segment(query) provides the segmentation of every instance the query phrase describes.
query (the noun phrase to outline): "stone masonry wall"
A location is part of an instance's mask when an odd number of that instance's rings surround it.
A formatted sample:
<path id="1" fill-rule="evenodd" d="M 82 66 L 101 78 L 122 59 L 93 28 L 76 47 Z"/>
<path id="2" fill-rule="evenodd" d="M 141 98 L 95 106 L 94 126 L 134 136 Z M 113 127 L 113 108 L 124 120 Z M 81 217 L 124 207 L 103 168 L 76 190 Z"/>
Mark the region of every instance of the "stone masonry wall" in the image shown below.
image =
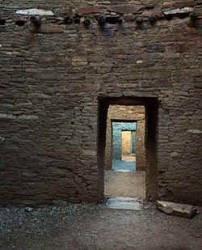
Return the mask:
<path id="1" fill-rule="evenodd" d="M 137 170 L 145 170 L 145 108 L 142 106 L 124 106 L 114 105 L 116 106 L 111 105 L 108 110 L 107 125 L 106 147 L 105 154 L 105 169 L 111 169 L 112 155 L 112 136 L 111 138 L 112 132 L 112 121 L 114 120 L 119 121 L 123 120 L 128 121 L 136 121 L 137 123 L 136 134 L 136 160 Z M 119 146 L 117 150 L 121 150 L 121 142 L 120 145 L 116 145 Z M 119 136 L 120 141 L 121 140 L 121 136 Z"/>
<path id="2" fill-rule="evenodd" d="M 43 0 L 0 1 L 0 171 L 0 204 L 13 204 L 30 205 L 49 204 L 56 200 L 66 200 L 72 202 L 97 202 L 103 198 L 103 168 L 99 169 L 97 163 L 98 123 L 98 97 L 152 97 L 157 98 L 159 103 L 157 127 L 158 132 L 157 140 L 158 198 L 189 203 L 202 204 L 201 134 L 201 73 L 201 50 L 202 46 L 201 33 L 201 1 L 177 1 L 173 2 L 153 1 L 93 1 L 91 5 L 90 1 L 49 1 L 46 5 Z M 24 15 L 16 15 L 15 11 L 38 7 L 53 11 L 55 16 L 31 17 Z M 79 18 L 73 13 L 81 7 L 98 4 L 101 8 L 79 10 Z M 80 16 L 86 16 L 91 20 L 86 21 Z M 101 14 L 105 13 L 103 25 Z M 127 5 L 121 7 L 116 3 Z"/>

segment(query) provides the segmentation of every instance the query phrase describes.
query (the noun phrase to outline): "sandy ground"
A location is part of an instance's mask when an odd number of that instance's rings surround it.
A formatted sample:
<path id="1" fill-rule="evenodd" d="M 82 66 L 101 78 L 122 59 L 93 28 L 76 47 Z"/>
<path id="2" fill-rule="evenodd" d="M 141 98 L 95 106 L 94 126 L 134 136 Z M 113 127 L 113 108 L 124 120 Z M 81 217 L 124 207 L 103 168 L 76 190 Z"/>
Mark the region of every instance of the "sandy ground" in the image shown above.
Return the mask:
<path id="1" fill-rule="evenodd" d="M 145 172 L 143 171 L 129 172 L 124 172 L 112 171 L 108 170 L 110 171 L 105 171 L 105 197 L 115 197 L 119 196 L 124 197 L 132 197 L 144 199 L 145 197 Z"/>
<path id="2" fill-rule="evenodd" d="M 181 218 L 166 215 L 155 209 L 152 205 L 146 204 L 141 211 L 121 210 L 110 209 L 103 205 L 77 205 L 60 204 L 50 207 L 36 209 L 10 208 L 0 208 L 0 250 L 7 250 L 15 249 L 20 250 L 99 250 L 133 250 L 202 250 L 202 218 L 201 213 L 192 219 Z"/>

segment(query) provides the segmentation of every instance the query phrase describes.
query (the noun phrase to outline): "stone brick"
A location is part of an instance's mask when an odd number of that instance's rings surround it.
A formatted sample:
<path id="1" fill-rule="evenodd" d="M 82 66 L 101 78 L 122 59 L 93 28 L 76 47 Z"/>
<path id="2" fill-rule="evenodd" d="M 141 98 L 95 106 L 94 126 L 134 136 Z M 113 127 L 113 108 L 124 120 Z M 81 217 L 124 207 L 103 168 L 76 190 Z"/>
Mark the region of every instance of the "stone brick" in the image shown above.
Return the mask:
<path id="1" fill-rule="evenodd" d="M 97 14 L 102 12 L 105 8 L 101 6 L 93 6 L 91 7 L 80 8 L 77 10 L 77 14 L 81 16 L 83 16 L 93 14 Z"/>
<path id="2" fill-rule="evenodd" d="M 110 5 L 108 8 L 109 11 L 116 12 L 116 13 L 123 14 L 135 13 L 143 6 L 139 5 L 125 4 L 124 5 L 122 4 L 120 5 Z"/>
<path id="3" fill-rule="evenodd" d="M 97 202 L 103 199 L 103 177 L 104 169 L 103 148 L 105 135 L 106 109 L 108 97 L 119 105 L 130 105 L 134 101 L 132 105 L 145 105 L 146 135 L 146 158 L 141 160 L 151 167 L 146 169 L 147 188 L 147 199 L 158 199 L 185 203 L 202 204 L 201 133 L 201 51 L 202 47 L 200 18 L 197 19 L 196 25 L 191 27 L 187 25 L 189 17 L 166 20 L 163 15 L 152 27 L 147 17 L 143 22 L 142 28 L 138 29 L 135 20 L 124 21 L 121 27 L 116 24 L 107 24 L 106 28 L 112 31 L 109 36 L 97 26 L 96 15 L 88 12 L 93 24 L 86 30 L 82 25 L 62 24 L 56 27 L 65 32 L 38 33 L 31 36 L 28 25 L 20 27 L 15 24 L 17 10 L 34 9 L 38 7 L 43 9 L 44 0 L 6 0 L 0 2 L 0 8 L 5 24 L 0 26 L 0 135 L 0 204 L 40 205 L 49 204 L 57 200 L 65 200 L 69 202 Z M 65 17 L 64 13 L 71 8 L 74 14 L 78 9 L 96 6 L 103 6 L 114 11 L 128 14 L 138 11 L 140 16 L 151 0 L 133 1 L 124 1 L 124 8 L 120 2 L 100 1 L 88 2 L 57 0 L 49 0 L 46 9 L 53 12 L 55 16 L 42 16 L 42 25 L 55 25 Z M 159 16 L 164 7 L 161 1 L 154 0 L 154 11 L 158 10 Z M 200 0 L 195 7 L 190 0 L 186 7 L 191 7 L 200 13 Z"/>
<path id="4" fill-rule="evenodd" d="M 165 2 L 164 1 L 163 6 L 168 7 L 173 7 L 180 8 L 187 7 L 191 7 L 195 6 L 195 1 L 193 0 L 185 0 L 183 1 L 173 1 Z"/>

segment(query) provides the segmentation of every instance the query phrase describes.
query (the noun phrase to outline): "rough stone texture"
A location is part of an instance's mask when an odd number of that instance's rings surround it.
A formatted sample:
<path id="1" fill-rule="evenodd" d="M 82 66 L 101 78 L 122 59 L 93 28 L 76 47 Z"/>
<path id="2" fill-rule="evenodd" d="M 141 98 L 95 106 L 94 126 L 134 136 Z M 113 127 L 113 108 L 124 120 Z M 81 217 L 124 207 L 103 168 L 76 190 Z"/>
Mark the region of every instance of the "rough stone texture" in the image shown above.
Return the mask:
<path id="1" fill-rule="evenodd" d="M 162 211 L 166 213 L 166 214 L 180 216 L 180 217 L 193 218 L 197 213 L 197 209 L 191 205 L 175 203 L 171 202 L 159 201 L 157 201 L 157 208 Z"/>
<path id="2" fill-rule="evenodd" d="M 99 107 L 99 112 L 106 118 L 104 102 L 102 98 L 118 98 L 119 104 L 126 103 L 129 97 L 135 101 L 143 100 L 146 107 L 146 142 L 146 165 L 151 167 L 146 168 L 147 193 L 155 189 L 156 195 L 160 199 L 188 203 L 202 204 L 201 133 L 187 133 L 201 129 L 201 46 L 201 25 L 188 26 L 189 17 L 183 18 L 176 17 L 171 20 L 159 19 L 153 26 L 145 18 L 141 26 L 134 22 L 106 26 L 107 30 L 101 30 L 94 20 L 89 30 L 80 25 L 64 25 L 64 33 L 40 34 L 30 34 L 28 23 L 21 27 L 15 25 L 14 16 L 16 9 L 37 8 L 50 9 L 58 16 L 68 12 L 70 5 L 81 8 L 86 6 L 85 1 L 49 1 L 46 5 L 43 0 L 0 1 L 0 9 L 6 19 L 6 24 L 0 26 L 0 60 L 1 64 L 0 79 L 0 180 L 0 199 L 2 204 L 22 204 L 33 205 L 50 203 L 54 200 L 61 199 L 73 202 L 96 202 L 103 198 L 103 153 L 99 150 L 104 144 L 104 135 L 100 131 L 105 129 L 98 113 L 98 103 L 103 105 Z M 100 5 L 109 5 L 109 1 L 102 1 Z M 153 109 L 152 98 L 158 103 Z M 144 3 L 154 3 L 163 1 L 144 1 Z M 56 22 L 54 18 L 43 22 Z M 135 5 L 137 1 L 127 1 Z"/>
<path id="3" fill-rule="evenodd" d="M 119 121 L 123 120 L 128 121 L 137 121 L 136 139 L 136 143 L 135 147 L 136 151 L 136 162 L 137 170 L 145 170 L 145 142 L 144 144 L 145 136 L 145 110 L 143 106 L 126 106 L 114 105 L 116 106 L 111 105 L 108 110 L 107 123 L 106 147 L 105 154 L 105 169 L 111 169 L 112 155 L 112 121 L 115 120 Z M 116 150 L 120 150 L 121 148 L 120 147 Z"/>

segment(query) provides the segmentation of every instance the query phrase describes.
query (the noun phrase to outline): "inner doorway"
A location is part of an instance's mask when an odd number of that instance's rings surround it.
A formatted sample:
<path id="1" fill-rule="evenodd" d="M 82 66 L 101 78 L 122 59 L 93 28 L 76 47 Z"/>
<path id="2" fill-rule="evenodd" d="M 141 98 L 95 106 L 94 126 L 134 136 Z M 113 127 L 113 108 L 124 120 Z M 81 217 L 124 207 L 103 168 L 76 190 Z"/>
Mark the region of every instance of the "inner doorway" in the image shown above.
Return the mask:
<path id="1" fill-rule="evenodd" d="M 133 130 L 129 131 L 122 131 L 122 160 L 131 161 L 135 161 L 136 159 L 135 154 L 135 150 L 136 134 L 136 130 Z"/>
<path id="2" fill-rule="evenodd" d="M 140 125 L 136 131 L 136 146 L 135 150 L 136 154 L 136 169 L 135 173 L 138 174 L 141 170 L 141 166 L 144 166 L 146 168 L 141 172 L 145 174 L 144 180 L 145 180 L 145 193 L 146 200 L 151 200 L 155 201 L 158 196 L 158 183 L 157 152 L 158 144 L 157 146 L 158 124 L 158 107 L 159 103 L 157 97 L 113 97 L 99 96 L 98 101 L 99 105 L 98 128 L 98 147 L 97 147 L 99 179 L 98 184 L 99 192 L 98 190 L 99 200 L 101 200 L 105 197 L 108 197 L 106 184 L 107 178 L 106 171 L 112 171 L 112 155 L 111 151 L 112 145 L 111 137 L 112 129 L 109 123 L 110 119 L 110 113 L 109 111 L 110 107 L 118 105 L 121 106 L 143 106 L 145 111 L 145 126 Z M 140 131 L 145 127 L 144 138 L 144 143 L 142 143 L 142 140 L 137 139 L 138 135 L 138 131 Z M 143 156 L 138 151 L 143 149 L 143 144 L 145 148 L 144 150 L 145 154 Z M 117 182 L 114 189 L 116 191 L 117 187 L 119 187 L 121 182 Z M 130 190 L 134 190 L 134 185 L 130 185 Z M 121 120 L 125 120 L 122 116 Z M 139 147 L 137 147 L 137 143 L 139 143 Z M 112 196 L 116 196 L 115 192 Z M 133 174 L 130 171 L 129 174 Z M 124 190 L 120 188 L 122 191 Z"/>
<path id="3" fill-rule="evenodd" d="M 136 141 L 135 134 L 137 126 L 137 122 L 133 121 L 120 121 L 116 120 L 118 121 L 112 121 L 112 169 L 115 171 L 126 171 L 124 172 L 131 171 L 135 171 L 136 169 L 135 145 Z M 118 106 L 117 106 L 113 108 L 118 108 Z"/>
<path id="4" fill-rule="evenodd" d="M 145 199 L 145 141 L 145 106 L 140 106 L 109 105 L 107 116 L 106 142 L 105 159 L 105 197 L 131 197 Z"/>

